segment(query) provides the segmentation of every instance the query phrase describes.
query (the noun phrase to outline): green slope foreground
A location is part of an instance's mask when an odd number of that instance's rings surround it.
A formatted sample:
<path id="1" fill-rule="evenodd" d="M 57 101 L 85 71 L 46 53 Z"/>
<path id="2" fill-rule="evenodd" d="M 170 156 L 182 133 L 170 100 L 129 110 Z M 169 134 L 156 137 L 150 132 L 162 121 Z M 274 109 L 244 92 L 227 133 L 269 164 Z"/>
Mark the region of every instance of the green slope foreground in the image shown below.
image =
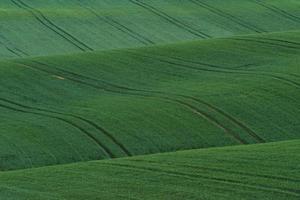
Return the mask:
<path id="1" fill-rule="evenodd" d="M 105 200 L 118 199 L 149 199 L 163 200 L 168 199 L 227 200 L 252 200 L 256 199 L 273 200 L 298 200 L 300 196 L 300 173 L 299 169 L 300 151 L 300 140 L 264 144 L 205 149 L 155 155 L 141 156 L 130 158 L 107 161 L 97 161 L 24 170 L 0 173 L 0 188 L 1 198 L 7 200 L 41 200 L 62 200 L 101 199 Z"/>
<path id="2" fill-rule="evenodd" d="M 252 35 L 222 39 L 215 39 L 170 45 L 131 49 L 27 59 L 8 60 L 0 63 L 0 115 L 1 119 L 0 142 L 0 170 L 18 169 L 90 160 L 120 157 L 198 148 L 243 144 L 260 143 L 293 139 L 299 139 L 300 127 L 299 121 L 300 115 L 300 73 L 299 69 L 300 57 L 300 32 L 284 32 L 282 33 Z"/>
<path id="3" fill-rule="evenodd" d="M 1 0 L 0 5 L 0 58 L 23 57 L 40 55 L 59 54 L 74 52 L 133 47 L 190 40 L 212 38 L 254 33 L 294 30 L 300 29 L 299 1 L 295 0 L 284 1 L 280 0 L 238 0 L 225 0 L 189 0 L 185 1 L 177 0 L 158 1 L 146 0 L 83 0 L 53 0 L 49 1 L 33 0 Z"/>

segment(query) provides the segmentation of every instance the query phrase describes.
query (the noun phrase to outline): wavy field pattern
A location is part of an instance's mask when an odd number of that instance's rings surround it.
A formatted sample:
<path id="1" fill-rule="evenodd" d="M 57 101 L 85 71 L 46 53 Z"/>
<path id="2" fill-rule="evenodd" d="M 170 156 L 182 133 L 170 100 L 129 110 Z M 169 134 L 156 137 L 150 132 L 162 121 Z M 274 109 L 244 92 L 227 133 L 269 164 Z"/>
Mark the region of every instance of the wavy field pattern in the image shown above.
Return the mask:
<path id="1" fill-rule="evenodd" d="M 245 0 L 239 1 L 238 6 L 235 0 L 217 1 L 201 0 L 192 0 L 186 1 L 170 0 L 161 2 L 148 0 L 127 0 L 122 2 L 115 0 L 110 1 L 106 0 L 97 1 L 89 0 L 82 1 L 78 0 L 55 0 L 43 2 L 36 0 L 2 0 L 0 4 L 1 9 L 0 18 L 1 23 L 0 38 L 1 47 L 0 52 L 0 57 L 4 58 L 33 56 L 99 50 L 145 46 L 170 43 L 181 41 L 225 37 L 237 35 L 257 33 L 276 32 L 290 30 L 298 30 L 300 26 L 299 1 L 284 2 L 277 0 L 273 1 Z"/>
<path id="2" fill-rule="evenodd" d="M 147 0 L 71 0 L 40 1 L 36 0 L 2 0 L 0 6 L 0 200 L 62 199 L 199 199 L 203 200 L 242 199 L 300 199 L 300 193 L 300 143 L 300 2 L 296 0 L 285 1 L 273 0 L 190 0 L 186 1 L 172 0 L 161 1 Z"/>

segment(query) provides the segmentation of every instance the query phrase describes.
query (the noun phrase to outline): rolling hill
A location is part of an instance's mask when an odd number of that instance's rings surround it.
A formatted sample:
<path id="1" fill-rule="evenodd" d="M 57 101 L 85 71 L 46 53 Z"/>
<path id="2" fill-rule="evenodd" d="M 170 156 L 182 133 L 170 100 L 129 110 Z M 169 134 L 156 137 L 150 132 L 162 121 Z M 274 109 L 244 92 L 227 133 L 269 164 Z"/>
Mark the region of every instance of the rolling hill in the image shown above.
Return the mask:
<path id="1" fill-rule="evenodd" d="M 299 1 L 295 0 L 284 1 L 276 0 L 269 1 L 251 0 L 242 0 L 238 2 L 234 0 L 221 1 L 195 0 L 182 1 L 178 0 L 157 1 L 145 0 L 103 0 L 99 1 L 89 0 L 54 0 L 48 1 L 30 0 L 1 0 L 0 5 L 0 22 L 1 26 L 0 33 L 0 57 L 8 58 L 70 53 L 75 52 L 146 46 L 158 44 L 172 43 L 181 41 L 223 37 L 245 34 L 283 31 L 300 29 Z"/>
<path id="2" fill-rule="evenodd" d="M 4 160 L 2 170 L 57 164 L 96 159 L 111 158 L 189 149 L 240 144 L 262 143 L 299 138 L 299 100 L 300 74 L 298 65 L 299 61 L 300 37 L 298 31 L 261 35 L 253 35 L 150 47 L 47 57 L 7 60 L 0 63 L 1 111 L 3 128 L 0 133 L 3 138 L 1 156 Z"/>

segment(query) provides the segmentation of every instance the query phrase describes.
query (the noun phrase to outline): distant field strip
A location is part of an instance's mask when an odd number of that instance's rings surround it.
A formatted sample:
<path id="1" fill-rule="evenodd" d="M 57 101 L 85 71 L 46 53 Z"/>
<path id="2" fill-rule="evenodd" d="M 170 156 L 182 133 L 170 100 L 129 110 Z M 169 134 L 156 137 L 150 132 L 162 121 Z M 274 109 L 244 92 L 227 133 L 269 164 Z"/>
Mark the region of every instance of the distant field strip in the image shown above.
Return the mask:
<path id="1" fill-rule="evenodd" d="M 299 17 L 295 9 L 299 6 L 297 1 L 282 2 L 277 0 L 272 2 L 251 0 L 241 0 L 237 6 L 235 0 L 217 1 L 191 0 L 182 2 L 176 1 L 162 1 L 130 0 L 119 3 L 112 1 L 96 1 L 88 0 L 84 1 L 56 0 L 49 2 L 18 0 L 5 0 L 0 3 L 2 9 L 0 21 L 1 25 L 1 43 L 0 58 L 11 58 L 33 56 L 41 56 L 65 54 L 87 51 L 131 48 L 174 43 L 199 39 L 206 39 L 228 37 L 239 35 L 285 31 L 296 31 L 300 28 Z M 17 35 L 22 31 L 23 39 Z"/>
<path id="2" fill-rule="evenodd" d="M 36 169 L 21 170 L 0 173 L 0 186 L 5 198 L 29 198 L 34 200 L 39 198 L 35 191 L 43 192 L 43 199 L 84 199 L 88 199 L 98 195 L 103 199 L 165 199 L 166 196 L 170 198 L 201 199 L 213 199 L 217 200 L 228 199 L 237 200 L 242 198 L 249 200 L 254 198 L 283 200 L 288 198 L 293 200 L 299 199 L 300 193 L 298 186 L 300 173 L 291 166 L 297 166 L 299 157 L 299 140 L 265 144 L 219 148 L 214 148 L 144 156 L 106 161 L 96 161 L 50 167 L 44 167 Z M 24 177 L 31 176 L 30 180 Z M 41 184 L 47 181 L 47 185 Z M 155 196 L 152 190 L 156 191 Z M 58 188 L 57 183 L 61 183 Z M 68 177 L 72 177 L 71 181 Z"/>

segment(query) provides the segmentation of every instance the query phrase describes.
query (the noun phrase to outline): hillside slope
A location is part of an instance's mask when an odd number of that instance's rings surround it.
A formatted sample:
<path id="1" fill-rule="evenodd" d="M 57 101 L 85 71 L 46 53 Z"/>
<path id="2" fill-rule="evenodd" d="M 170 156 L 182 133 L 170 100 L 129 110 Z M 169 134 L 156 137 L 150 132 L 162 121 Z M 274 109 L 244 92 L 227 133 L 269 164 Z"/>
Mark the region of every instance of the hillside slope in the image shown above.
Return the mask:
<path id="1" fill-rule="evenodd" d="M 300 16 L 299 12 L 300 2 L 296 0 L 283 1 L 277 0 L 238 0 L 224 0 L 190 0 L 186 1 L 176 0 L 159 1 L 143 0 L 103 0 L 99 1 L 89 0 L 53 0 L 49 1 L 31 0 L 1 0 L 0 5 L 0 58 L 8 58 L 58 54 L 76 52 L 144 46 L 159 44 L 172 43 L 180 41 L 195 40 L 220 37 L 225 37 L 244 34 L 295 30 L 300 29 Z"/>
<path id="2" fill-rule="evenodd" d="M 282 32 L 282 33 L 251 35 L 219 39 L 214 39 L 169 45 L 58 56 L 54 56 L 26 59 L 5 60 L 0 63 L 0 114 L 1 120 L 0 139 L 0 170 L 17 169 L 99 159 L 137 155 L 198 148 L 243 144 L 260 143 L 292 139 L 299 139 L 300 95 L 300 73 L 299 68 L 300 56 L 300 32 Z"/>
<path id="3" fill-rule="evenodd" d="M 9 172 L 0 172 L 0 184 L 1 198 L 8 200 L 23 200 L 27 199 L 34 200 L 57 200 L 68 199 L 72 200 L 89 199 L 141 199 L 147 200 L 154 199 L 172 199 L 231 200 L 252 200 L 257 199 L 288 200 L 296 200 L 300 198 L 299 184 L 300 176 L 299 168 L 300 140 L 289 141 L 265 144 L 196 150 L 145 156 L 107 161 L 97 161 L 24 170 Z"/>

